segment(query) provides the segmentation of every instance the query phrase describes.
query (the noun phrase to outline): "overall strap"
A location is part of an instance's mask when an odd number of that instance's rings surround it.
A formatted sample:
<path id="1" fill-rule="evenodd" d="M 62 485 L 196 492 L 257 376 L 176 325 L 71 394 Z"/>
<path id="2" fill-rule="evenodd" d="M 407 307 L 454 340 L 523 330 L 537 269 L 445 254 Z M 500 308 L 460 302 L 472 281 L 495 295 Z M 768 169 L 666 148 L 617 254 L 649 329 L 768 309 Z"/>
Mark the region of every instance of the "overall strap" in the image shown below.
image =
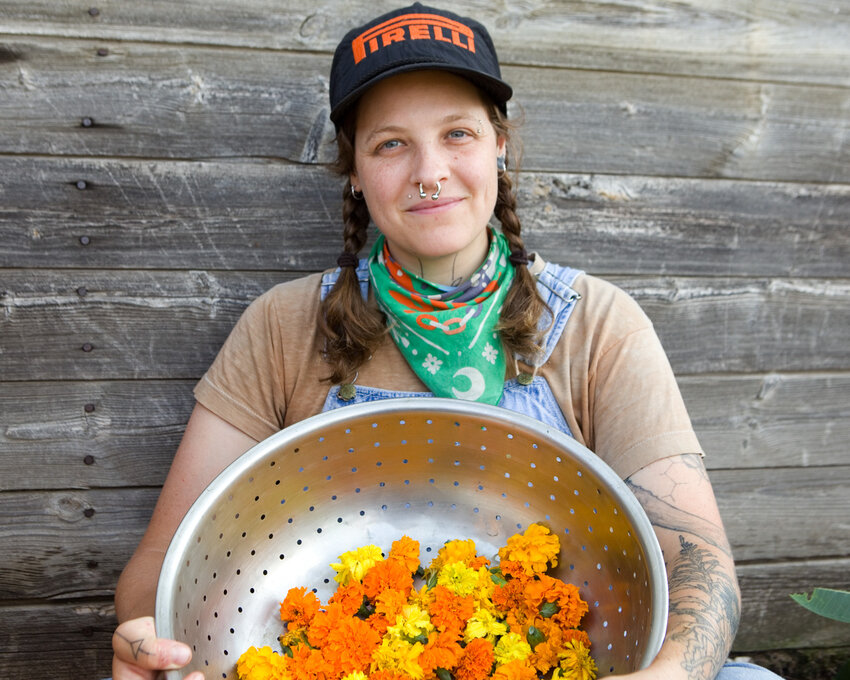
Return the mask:
<path id="1" fill-rule="evenodd" d="M 581 270 L 562 266 L 547 262 L 543 270 L 537 277 L 537 289 L 543 299 L 549 307 L 550 313 L 542 315 L 538 328 L 548 329 L 543 341 L 543 352 L 536 362 L 530 362 L 524 359 L 525 363 L 535 364 L 539 366 L 543 364 L 548 360 L 555 348 L 574 309 L 577 302 L 581 299 L 581 295 L 571 287 L 577 277 L 585 273 Z"/>
<path id="2" fill-rule="evenodd" d="M 356 269 L 357 274 L 361 290 L 364 300 L 368 298 L 369 284 L 369 279 L 368 258 L 361 258 Z M 338 267 L 335 269 L 324 273 L 322 277 L 320 295 L 322 300 L 324 300 L 339 278 L 342 270 Z"/>

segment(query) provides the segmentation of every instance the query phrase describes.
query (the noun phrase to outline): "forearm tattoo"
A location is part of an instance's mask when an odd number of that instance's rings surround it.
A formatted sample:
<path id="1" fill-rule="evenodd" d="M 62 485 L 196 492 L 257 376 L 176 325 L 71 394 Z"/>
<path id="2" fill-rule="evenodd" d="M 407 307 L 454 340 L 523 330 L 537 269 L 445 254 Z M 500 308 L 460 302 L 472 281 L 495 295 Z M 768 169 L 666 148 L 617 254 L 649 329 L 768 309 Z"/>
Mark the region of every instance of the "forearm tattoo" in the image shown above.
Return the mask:
<path id="1" fill-rule="evenodd" d="M 681 664 L 691 680 L 712 680 L 724 663 L 737 630 L 740 608 L 730 548 L 723 529 L 711 522 L 675 506 L 677 479 L 707 475 L 701 463 L 696 457 L 684 456 L 670 460 L 670 468 L 661 474 L 670 478 L 650 490 L 629 479 L 627 483 L 642 505 L 655 529 L 678 535 L 678 551 L 664 556 L 667 562 L 671 626 L 667 637 L 681 644 L 685 651 Z"/>

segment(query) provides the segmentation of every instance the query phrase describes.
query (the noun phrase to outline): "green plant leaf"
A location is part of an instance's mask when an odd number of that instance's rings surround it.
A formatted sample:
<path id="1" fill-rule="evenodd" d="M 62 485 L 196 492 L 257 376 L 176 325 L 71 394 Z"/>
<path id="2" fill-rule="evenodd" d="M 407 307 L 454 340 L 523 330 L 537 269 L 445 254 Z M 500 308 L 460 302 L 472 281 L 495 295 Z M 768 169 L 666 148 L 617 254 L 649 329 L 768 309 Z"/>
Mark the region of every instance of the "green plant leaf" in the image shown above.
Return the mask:
<path id="1" fill-rule="evenodd" d="M 846 623 L 850 623 L 850 592 L 825 588 L 815 588 L 811 596 L 804 594 L 791 594 L 790 597 L 803 607 L 821 616 Z"/>

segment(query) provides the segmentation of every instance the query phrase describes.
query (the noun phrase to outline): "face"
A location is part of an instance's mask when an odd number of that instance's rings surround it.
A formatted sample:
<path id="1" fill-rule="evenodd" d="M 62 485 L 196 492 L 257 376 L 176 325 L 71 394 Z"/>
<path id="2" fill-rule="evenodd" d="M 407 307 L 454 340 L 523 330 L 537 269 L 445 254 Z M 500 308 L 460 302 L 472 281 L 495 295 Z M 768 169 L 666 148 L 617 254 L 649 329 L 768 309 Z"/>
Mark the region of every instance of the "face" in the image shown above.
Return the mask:
<path id="1" fill-rule="evenodd" d="M 487 225 L 495 205 L 497 194 L 497 157 L 505 153 L 505 140 L 498 136 L 490 121 L 487 107 L 477 88 L 461 77 L 438 71 L 419 71 L 392 77 L 378 83 L 363 96 L 358 105 L 355 138 L 355 170 L 350 176 L 351 185 L 362 192 L 373 220 L 386 239 L 392 254 L 405 268 L 430 280 L 445 283 L 468 277 L 484 260 L 488 247 Z M 442 185 L 438 198 L 432 199 L 438 181 Z M 419 183 L 428 196 L 420 199 Z"/>

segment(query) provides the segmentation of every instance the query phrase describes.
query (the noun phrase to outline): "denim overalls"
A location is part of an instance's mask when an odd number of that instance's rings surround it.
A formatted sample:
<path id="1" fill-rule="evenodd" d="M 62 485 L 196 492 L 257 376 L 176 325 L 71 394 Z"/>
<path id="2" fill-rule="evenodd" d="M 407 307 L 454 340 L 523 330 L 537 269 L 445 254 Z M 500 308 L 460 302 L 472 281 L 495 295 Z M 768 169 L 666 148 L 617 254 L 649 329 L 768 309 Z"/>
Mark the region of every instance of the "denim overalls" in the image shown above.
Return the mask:
<path id="1" fill-rule="evenodd" d="M 538 365 L 545 363 L 553 351 L 580 296 L 570 285 L 583 271 L 547 263 L 537 279 L 538 291 L 551 310 L 554 320 L 543 339 L 544 351 Z M 506 381 L 499 406 L 531 416 L 547 425 L 572 436 L 559 404 L 545 378 L 535 375 L 529 385 L 520 384 L 516 378 Z M 413 397 L 434 397 L 432 392 L 416 392 L 387 390 L 356 384 L 354 398 L 345 401 L 339 397 L 340 385 L 335 385 L 330 389 L 322 410 L 327 411 L 351 404 L 375 401 L 390 398 Z M 368 295 L 369 277 L 367 259 L 361 259 L 356 270 L 364 298 Z M 320 291 L 323 300 L 339 277 L 340 269 L 324 274 Z M 541 318 L 541 327 L 549 326 L 550 317 Z"/>

